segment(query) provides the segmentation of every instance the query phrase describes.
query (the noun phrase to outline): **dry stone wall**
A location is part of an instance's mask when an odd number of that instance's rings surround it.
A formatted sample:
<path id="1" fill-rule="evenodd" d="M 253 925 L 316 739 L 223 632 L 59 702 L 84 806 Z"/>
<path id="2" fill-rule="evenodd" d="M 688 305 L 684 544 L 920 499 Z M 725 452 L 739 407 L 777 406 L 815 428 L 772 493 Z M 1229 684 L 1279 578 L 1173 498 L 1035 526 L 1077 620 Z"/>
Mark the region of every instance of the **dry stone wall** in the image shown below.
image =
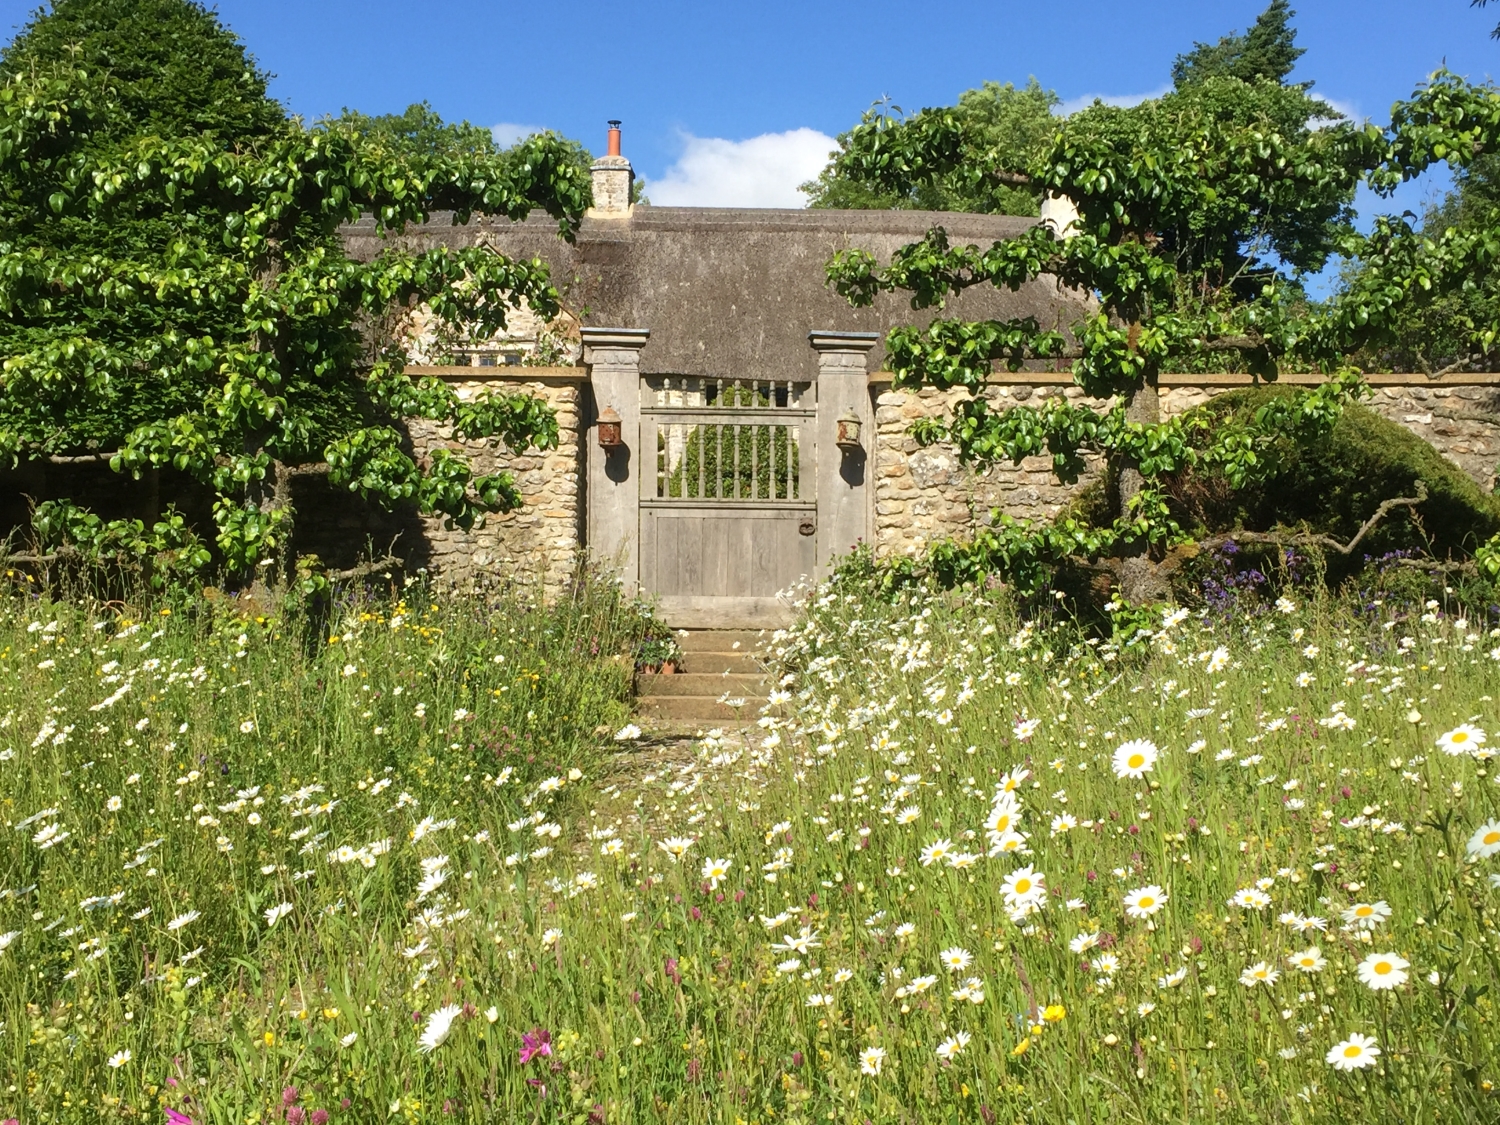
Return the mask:
<path id="1" fill-rule="evenodd" d="M 461 586 L 539 576 L 551 593 L 563 589 L 584 551 L 586 518 L 582 404 L 588 368 L 425 368 L 449 381 L 462 398 L 488 391 L 537 394 L 559 413 L 559 449 L 516 456 L 489 442 L 453 442 L 432 427 L 413 425 L 412 436 L 420 452 L 442 445 L 468 456 L 477 473 L 512 471 L 526 502 L 522 508 L 467 531 L 444 528 L 440 519 L 422 520 L 427 565 L 444 582 Z M 871 385 L 874 413 L 870 530 L 876 553 L 884 557 L 918 554 L 940 538 L 966 536 L 994 510 L 1022 519 L 1050 520 L 1103 470 L 1094 460 L 1076 485 L 1063 485 L 1053 476 L 1049 457 L 1038 457 L 977 472 L 962 467 L 950 446 L 920 447 L 908 433 L 914 420 L 947 415 L 964 391 L 897 391 L 886 376 L 875 376 Z M 1369 406 L 1428 441 L 1487 490 L 1494 487 L 1500 460 L 1500 382 L 1479 382 L 1496 376 L 1473 376 L 1468 383 L 1430 383 L 1417 376 L 1371 376 L 1376 393 Z M 1023 404 L 1035 407 L 1056 396 L 1104 410 L 1104 401 L 1086 399 L 1067 375 L 1046 374 L 993 384 L 986 396 L 995 410 Z M 1170 380 L 1162 389 L 1162 414 L 1173 416 L 1205 402 L 1215 395 L 1244 384 L 1243 376 Z M 1312 382 L 1293 375 L 1285 383 Z"/>
<path id="2" fill-rule="evenodd" d="M 525 502 L 519 509 L 502 515 L 492 514 L 469 531 L 444 527 L 441 518 L 422 518 L 428 568 L 446 584 L 465 587 L 518 579 L 541 579 L 549 595 L 563 590 L 574 572 L 582 549 L 584 518 L 581 404 L 586 371 L 582 368 L 512 368 L 436 368 L 422 372 L 442 376 L 465 401 L 488 391 L 509 394 L 524 393 L 543 399 L 557 414 L 560 441 L 556 450 L 512 454 L 498 442 L 453 440 L 431 423 L 412 423 L 411 436 L 419 454 L 443 447 L 467 457 L 476 476 L 510 471 Z"/>
<path id="3" fill-rule="evenodd" d="M 1051 519 L 1100 473 L 1103 465 L 1095 459 L 1076 485 L 1064 486 L 1052 475 L 1050 457 L 1036 457 L 978 472 L 962 467 L 950 446 L 922 448 L 910 437 L 909 428 L 918 418 L 946 416 L 965 391 L 900 391 L 877 379 L 874 385 L 877 433 L 873 523 L 875 552 L 884 557 L 921 553 L 930 544 L 945 537 L 962 537 L 995 510 L 1023 520 Z M 1487 491 L 1493 490 L 1500 461 L 1500 385 L 1494 376 L 1474 376 L 1472 383 L 1431 383 L 1419 375 L 1369 376 L 1376 392 L 1368 406 L 1425 439 Z M 994 410 L 1025 403 L 1034 407 L 1057 395 L 1103 410 L 1103 400 L 1087 400 L 1067 376 L 1045 376 L 992 386 L 986 396 Z M 1245 382 L 1241 375 L 1170 379 L 1160 392 L 1163 416 L 1177 415 Z M 1316 380 L 1291 375 L 1282 381 L 1294 384 Z"/>
<path id="4" fill-rule="evenodd" d="M 979 473 L 961 466 L 952 448 L 945 443 L 923 448 L 909 435 L 910 424 L 922 417 L 945 417 L 966 391 L 896 390 L 887 383 L 875 384 L 877 436 L 873 527 L 875 550 L 882 557 L 919 554 L 938 539 L 965 536 L 976 523 L 987 521 L 992 509 L 1026 520 L 1050 520 L 1103 469 L 1095 458 L 1075 486 L 1064 485 L 1052 474 L 1050 457 L 1028 457 L 1018 466 L 1007 464 Z M 1037 408 L 1053 396 L 1103 409 L 1104 401 L 1086 399 L 1078 387 L 1060 382 L 994 385 L 986 396 L 993 410 L 1024 404 Z"/>

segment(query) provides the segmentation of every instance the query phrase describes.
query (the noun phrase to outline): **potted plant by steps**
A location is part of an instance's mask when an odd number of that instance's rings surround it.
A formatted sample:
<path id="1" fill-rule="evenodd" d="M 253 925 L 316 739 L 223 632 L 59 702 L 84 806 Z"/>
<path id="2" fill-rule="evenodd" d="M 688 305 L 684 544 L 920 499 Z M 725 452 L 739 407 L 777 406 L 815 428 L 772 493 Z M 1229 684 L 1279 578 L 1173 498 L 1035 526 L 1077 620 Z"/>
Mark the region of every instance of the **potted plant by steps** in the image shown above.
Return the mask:
<path id="1" fill-rule="evenodd" d="M 680 651 L 675 641 L 669 637 L 663 638 L 649 638 L 641 643 L 637 656 L 637 671 L 666 675 L 675 674 L 680 660 Z"/>

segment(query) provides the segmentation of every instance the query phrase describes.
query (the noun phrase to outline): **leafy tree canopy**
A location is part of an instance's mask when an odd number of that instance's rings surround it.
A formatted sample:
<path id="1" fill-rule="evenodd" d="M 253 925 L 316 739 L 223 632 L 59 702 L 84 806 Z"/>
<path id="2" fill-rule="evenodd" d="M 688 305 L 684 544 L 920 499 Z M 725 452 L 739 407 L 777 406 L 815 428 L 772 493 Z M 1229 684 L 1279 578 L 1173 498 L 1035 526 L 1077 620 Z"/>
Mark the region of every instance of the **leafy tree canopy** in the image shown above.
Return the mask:
<path id="1" fill-rule="evenodd" d="M 1286 435 L 1300 442 L 1325 432 L 1363 385 L 1347 373 L 1309 392 L 1269 402 L 1245 423 L 1208 430 L 1190 418 L 1160 419 L 1156 383 L 1161 371 L 1227 359 L 1231 366 L 1273 381 L 1285 364 L 1342 373 L 1355 350 L 1388 338 L 1397 315 L 1456 289 L 1500 252 L 1499 223 L 1427 241 L 1402 218 L 1381 218 L 1364 238 L 1347 225 L 1351 195 L 1361 181 L 1386 194 L 1439 161 L 1466 168 L 1479 151 L 1500 144 L 1500 92 L 1441 72 L 1395 111 L 1387 129 L 1319 119 L 1304 89 L 1215 77 L 1129 110 L 1097 105 L 1066 120 L 1048 153 L 1025 171 L 988 165 L 970 174 L 1018 179 L 1075 202 L 1080 218 L 1066 233 L 1045 225 L 987 248 L 951 245 L 940 227 L 882 264 L 860 250 L 845 251 L 829 264 L 830 281 L 855 304 L 888 290 L 909 292 L 914 308 L 940 308 L 951 294 L 982 283 L 1014 288 L 1047 274 L 1095 298 L 1098 310 L 1063 333 L 1030 320 L 967 322 L 939 317 L 927 329 L 897 328 L 887 336 L 888 355 L 899 386 L 965 387 L 951 419 L 917 427 L 918 441 L 952 440 L 963 460 L 981 466 L 1046 453 L 1063 479 L 1076 479 L 1088 454 L 1103 457 L 1116 488 L 1113 524 L 1024 526 L 1006 520 L 967 547 L 943 547 L 950 572 L 1001 570 L 1038 580 L 1052 563 L 1071 555 L 1116 558 L 1127 596 L 1140 601 L 1160 593 L 1152 559 L 1186 532 L 1160 482 L 1194 463 L 1212 466 L 1237 489 L 1264 480 Z M 947 175 L 966 157 L 956 128 L 937 126 L 892 137 L 868 126 L 856 130 L 847 149 L 866 179 L 889 189 Z M 1104 415 L 1067 401 L 995 411 L 985 394 L 993 363 L 1016 369 L 1035 360 L 1071 360 L 1074 379 L 1088 395 L 1114 401 Z M 1325 308 L 1304 300 L 1298 271 L 1319 268 L 1335 249 L 1364 254 L 1369 271 Z M 1474 325 L 1474 338 L 1493 344 L 1500 321 Z"/>
<path id="2" fill-rule="evenodd" d="M 839 135 L 839 149 L 817 179 L 801 186 L 813 208 L 906 209 L 1036 215 L 1041 194 L 1032 187 L 971 174 L 977 169 L 995 166 L 1011 168 L 1027 166 L 1046 150 L 1058 125 L 1053 112 L 1060 98 L 1032 77 L 1023 88 L 991 82 L 962 93 L 956 106 L 925 109 L 907 116 L 898 108 L 880 102 L 865 113 L 857 129 Z M 963 155 L 945 175 L 900 181 L 872 179 L 867 175 L 868 163 L 859 154 L 872 135 L 885 138 L 897 148 L 906 145 L 902 137 L 924 135 L 942 130 Z"/>
<path id="3" fill-rule="evenodd" d="M 1284 83 L 1305 50 L 1295 46 L 1296 31 L 1289 22 L 1295 14 L 1286 0 L 1273 0 L 1244 34 L 1234 33 L 1223 37 L 1215 44 L 1196 43 L 1192 50 L 1177 57 L 1171 73 L 1178 90 L 1213 78 L 1230 77 L 1249 83 L 1264 81 Z"/>
<path id="4" fill-rule="evenodd" d="M 1500 364 L 1500 347 L 1493 341 L 1487 344 L 1478 333 L 1482 326 L 1500 321 L 1500 271 L 1489 261 L 1474 261 L 1463 285 L 1394 314 L 1389 332 L 1357 357 L 1366 369 L 1416 371 L 1437 374 L 1453 370 L 1495 370 Z M 1420 226 L 1422 237 L 1436 245 L 1447 239 L 1493 236 L 1500 207 L 1500 155 L 1483 153 L 1454 173 L 1454 185 L 1439 202 L 1425 209 Z M 1369 266 L 1362 258 L 1346 263 L 1341 281 L 1347 287 L 1364 287 Z"/>
<path id="5" fill-rule="evenodd" d="M 446 122 L 426 101 L 410 105 L 402 114 L 367 115 L 345 107 L 339 116 L 322 123 L 329 130 L 344 130 L 368 143 L 378 143 L 394 150 L 425 157 L 467 155 L 493 155 L 501 151 L 490 130 L 465 121 L 454 123 Z"/>
<path id="6" fill-rule="evenodd" d="M 442 449 L 419 461 L 403 433 L 403 418 L 421 416 L 448 423 L 457 438 L 499 438 L 515 449 L 556 442 L 556 422 L 542 403 L 525 396 L 494 396 L 462 403 L 438 381 L 407 378 L 401 351 L 374 349 L 362 329 L 409 303 L 427 302 L 439 319 L 498 331 L 508 310 L 525 301 L 546 316 L 558 301 L 541 261 L 512 261 L 483 248 L 413 252 L 392 246 L 368 264 L 348 258 L 338 228 L 365 215 L 389 233 L 444 210 L 463 223 L 476 211 L 517 218 L 541 207 L 569 237 L 592 195 L 574 144 L 546 134 L 504 151 L 397 147 L 348 128 L 303 129 L 264 96 L 264 83 L 227 31 L 190 0 L 60 0 L 53 13 L 38 15 L 6 60 L 25 58 L 34 43 L 66 42 L 73 24 L 52 25 L 73 9 L 95 13 L 87 28 L 95 58 L 138 61 L 121 73 L 75 63 L 74 52 L 14 69 L 0 87 L 0 463 L 94 456 L 131 475 L 171 465 L 214 489 L 218 555 L 234 571 L 282 553 L 292 524 L 291 480 L 311 473 L 388 504 L 410 502 L 462 524 L 521 502 L 509 477 L 475 478 L 462 457 Z M 245 75 L 241 108 L 196 119 L 187 99 L 132 128 L 133 113 L 209 58 L 215 75 Z M 169 57 L 151 54 L 164 26 L 174 29 Z M 135 18 L 142 6 L 156 14 L 148 24 Z"/>
<path id="7" fill-rule="evenodd" d="M 55 0 L 50 11 L 39 8 L 15 39 L 0 52 L 0 81 L 13 81 L 31 74 L 47 74 L 63 64 L 96 76 L 113 88 L 113 98 L 97 103 L 90 125 L 95 143 L 117 142 L 139 134 L 175 137 L 207 132 L 240 142 L 271 135 L 282 128 L 287 114 L 267 94 L 268 77 L 246 54 L 238 38 L 200 4 L 183 0 Z"/>

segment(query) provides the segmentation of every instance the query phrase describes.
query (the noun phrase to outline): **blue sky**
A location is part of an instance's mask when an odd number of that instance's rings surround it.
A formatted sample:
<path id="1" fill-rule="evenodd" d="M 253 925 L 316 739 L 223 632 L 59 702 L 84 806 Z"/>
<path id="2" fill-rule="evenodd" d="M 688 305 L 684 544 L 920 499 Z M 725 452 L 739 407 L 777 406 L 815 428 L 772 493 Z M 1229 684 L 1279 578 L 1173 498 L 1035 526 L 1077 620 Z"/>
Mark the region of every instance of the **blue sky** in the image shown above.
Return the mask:
<path id="1" fill-rule="evenodd" d="M 606 118 L 625 121 L 625 149 L 656 203 L 799 206 L 795 185 L 820 168 L 832 135 L 852 124 L 870 102 L 885 95 L 906 108 L 945 103 L 986 79 L 1023 82 L 1032 74 L 1074 105 L 1095 95 L 1131 99 L 1163 90 L 1176 53 L 1250 24 L 1267 0 L 987 0 L 749 2 L 736 4 L 643 0 L 631 5 L 578 0 L 567 6 L 487 0 L 219 0 L 218 11 L 275 79 L 271 91 L 294 112 L 313 118 L 350 106 L 371 113 L 398 111 L 413 101 L 428 100 L 444 117 L 515 130 L 550 126 L 602 151 Z M 1478 81 L 1500 70 L 1500 43 L 1487 35 L 1500 18 L 1500 3 L 1483 12 L 1459 0 L 1293 0 L 1303 57 L 1296 78 L 1316 81 L 1316 91 L 1354 115 L 1384 121 L 1392 104 L 1441 63 Z M 8 39 L 34 4 L 0 0 L 0 35 Z M 1401 194 L 1398 204 L 1418 208 L 1434 186 L 1414 186 Z"/>

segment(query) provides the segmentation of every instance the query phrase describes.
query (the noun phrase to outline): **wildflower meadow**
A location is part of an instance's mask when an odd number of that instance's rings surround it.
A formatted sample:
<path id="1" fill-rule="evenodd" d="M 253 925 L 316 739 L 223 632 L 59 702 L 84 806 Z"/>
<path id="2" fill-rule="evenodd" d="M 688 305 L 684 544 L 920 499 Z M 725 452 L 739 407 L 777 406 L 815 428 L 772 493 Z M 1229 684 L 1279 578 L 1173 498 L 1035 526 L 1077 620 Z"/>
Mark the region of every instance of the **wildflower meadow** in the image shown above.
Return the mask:
<path id="1" fill-rule="evenodd" d="M 14 597 L 0 607 L 0 1048 L 6 1063 L 0 1115 L 29 1121 L 341 1122 L 345 1121 L 716 1122 L 1494 1121 L 1500 802 L 1492 771 L 1500 634 L 1445 602 L 1350 605 L 1296 595 L 1228 611 L 1162 609 L 1105 639 L 1063 619 L 1020 619 L 1002 596 L 912 591 L 883 599 L 835 582 L 762 651 L 777 689 L 756 722 L 678 742 L 650 741 L 629 720 L 627 693 L 638 611 L 598 589 L 562 606 L 420 599 L 342 605 L 320 625 L 238 612 L 234 601 L 135 609 Z"/>

